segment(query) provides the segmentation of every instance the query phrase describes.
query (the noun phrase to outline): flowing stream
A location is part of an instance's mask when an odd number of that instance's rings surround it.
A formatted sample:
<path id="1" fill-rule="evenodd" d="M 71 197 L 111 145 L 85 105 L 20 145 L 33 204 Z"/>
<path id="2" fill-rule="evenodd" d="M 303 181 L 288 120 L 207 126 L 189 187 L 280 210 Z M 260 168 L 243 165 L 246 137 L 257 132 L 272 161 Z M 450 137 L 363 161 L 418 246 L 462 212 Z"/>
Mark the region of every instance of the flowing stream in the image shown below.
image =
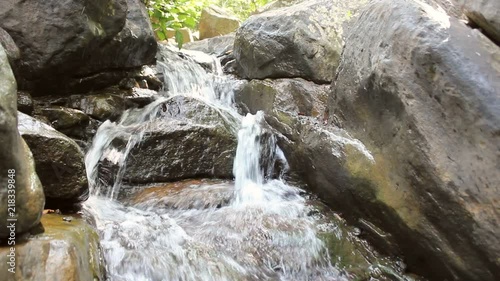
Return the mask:
<path id="1" fill-rule="evenodd" d="M 265 176 L 272 173 L 275 161 L 286 161 L 274 138 L 265 136 L 264 119 L 262 111 L 255 115 L 239 116 L 233 105 L 230 78 L 222 75 L 218 61 L 212 58 L 211 72 L 188 58 L 184 60 L 158 62 L 162 66 L 166 89 L 157 100 L 144 108 L 126 111 L 120 120 L 114 123 L 108 121 L 102 124 L 86 157 L 87 172 L 92 194 L 84 207 L 95 219 L 99 232 L 109 280 L 117 281 L 166 280 L 348 280 L 366 275 L 367 280 L 413 280 L 399 273 L 404 269 L 396 261 L 381 259 L 353 235 L 340 219 L 322 213 L 317 201 L 309 198 L 301 189 L 288 184 L 280 178 L 274 179 Z M 179 95 L 196 98 L 221 113 L 238 136 L 238 145 L 233 169 L 235 180 L 191 180 L 150 186 L 125 199 L 118 199 L 123 177 L 127 173 L 126 160 L 132 148 L 140 144 L 148 124 L 158 116 L 164 102 Z M 114 174 L 112 183 L 98 173 L 99 164 L 105 157 L 120 168 L 109 172 Z M 126 145 L 113 145 L 116 138 L 127 139 Z M 330 243 L 348 245 L 347 250 L 336 249 Z M 262 154 L 263 147 L 272 148 L 270 153 Z M 264 160 L 268 162 L 267 168 L 261 164 Z"/>

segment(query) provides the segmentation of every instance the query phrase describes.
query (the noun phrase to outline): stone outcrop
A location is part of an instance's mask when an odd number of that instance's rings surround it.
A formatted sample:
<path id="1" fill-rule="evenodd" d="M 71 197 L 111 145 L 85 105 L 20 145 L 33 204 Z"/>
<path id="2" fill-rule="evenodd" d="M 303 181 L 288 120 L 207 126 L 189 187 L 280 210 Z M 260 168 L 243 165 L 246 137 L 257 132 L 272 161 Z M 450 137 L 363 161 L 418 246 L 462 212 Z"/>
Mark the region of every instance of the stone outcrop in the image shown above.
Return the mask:
<path id="1" fill-rule="evenodd" d="M 363 0 L 351 1 L 341 1 L 313 0 L 300 3 L 292 6 L 274 10 L 250 17 L 237 31 L 234 46 L 234 54 L 238 64 L 238 72 L 241 77 L 253 79 L 274 78 L 294 78 L 299 77 L 321 83 L 327 83 L 333 80 L 343 46 L 342 36 L 344 32 L 346 22 L 350 20 L 358 8 L 367 2 Z"/>
<path id="2" fill-rule="evenodd" d="M 500 217 L 498 208 L 500 177 L 498 152 L 500 148 L 500 49 L 481 33 L 424 3 L 410 0 L 382 0 L 373 2 L 366 7 L 348 34 L 337 79 L 332 85 L 334 89 L 329 102 L 331 120 L 362 141 L 373 154 L 375 165 L 371 166 L 358 161 L 348 165 L 348 173 L 358 178 L 358 187 L 333 180 L 329 187 L 332 205 L 358 216 L 367 218 L 394 236 L 404 252 L 409 266 L 437 280 L 493 280 L 500 274 L 500 233 L 498 227 Z"/>
<path id="3" fill-rule="evenodd" d="M 139 0 L 123 0 L 61 1 L 52 0 L 44 1 L 29 0 L 25 1 L 16 0 L 3 3 L 0 7 L 1 27 L 10 34 L 20 50 L 20 58 L 13 68 L 21 89 L 30 90 L 33 95 L 64 94 L 100 88 L 119 82 L 127 70 L 155 62 L 156 43 L 145 8 Z"/>
<path id="4" fill-rule="evenodd" d="M 21 138 L 17 129 L 16 90 L 16 82 L 8 61 L 7 54 L 0 45 L 0 157 L 0 171 L 3 171 L 0 175 L 0 204 L 3 208 L 0 212 L 0 238 L 5 238 L 10 236 L 10 229 L 7 228 L 9 218 L 16 219 L 14 232 L 21 233 L 26 232 L 38 224 L 44 207 L 45 199 L 41 183 L 35 171 L 34 163 L 32 155 L 27 145 Z M 15 200 L 11 195 L 15 195 Z M 10 211 L 8 208 L 13 207 Z M 10 190 L 14 190 L 15 194 Z"/>
<path id="5" fill-rule="evenodd" d="M 19 123 L 18 127 L 22 136 L 32 151 L 36 166 L 36 171 L 41 181 L 47 200 L 47 207 L 55 209 L 62 206 L 66 206 L 84 201 L 88 196 L 88 184 L 85 170 L 84 155 L 81 149 L 73 140 L 49 126 L 29 116 L 19 112 Z"/>
<path id="6" fill-rule="evenodd" d="M 199 24 L 199 29 L 200 39 L 204 39 L 218 36 L 228 34 L 235 31 L 240 25 L 239 20 L 235 17 L 229 14 L 228 12 L 221 8 L 213 5 L 203 9 L 200 19 Z"/>

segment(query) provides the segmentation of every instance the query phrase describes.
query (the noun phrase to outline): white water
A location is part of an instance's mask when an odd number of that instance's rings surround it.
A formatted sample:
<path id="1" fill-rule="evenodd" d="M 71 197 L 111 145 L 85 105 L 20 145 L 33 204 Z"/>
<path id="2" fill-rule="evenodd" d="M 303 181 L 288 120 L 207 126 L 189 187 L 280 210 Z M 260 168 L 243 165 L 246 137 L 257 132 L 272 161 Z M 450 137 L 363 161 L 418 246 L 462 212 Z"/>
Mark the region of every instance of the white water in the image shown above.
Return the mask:
<path id="1" fill-rule="evenodd" d="M 106 122 L 99 128 L 91 148 L 86 157 L 87 174 L 91 184 L 92 195 L 83 207 L 94 216 L 100 235 L 109 280 L 118 281 L 163 280 L 167 281 L 188 280 L 218 281 L 229 280 L 348 280 L 332 263 L 324 242 L 318 237 L 318 229 L 322 229 L 316 218 L 308 215 L 311 209 L 300 194 L 300 190 L 278 179 L 266 179 L 265 174 L 270 174 L 276 159 L 285 159 L 273 136 L 264 138 L 263 113 L 240 118 L 232 107 L 232 92 L 222 85 L 226 82 L 220 73 L 208 74 L 198 65 L 191 63 L 161 62 L 169 92 L 142 110 L 127 111 L 118 123 Z M 161 104 L 167 99 L 176 95 L 184 95 L 197 98 L 224 113 L 228 120 L 241 119 L 241 126 L 238 132 L 238 144 L 234 167 L 235 182 L 188 184 L 178 190 L 165 188 L 141 195 L 122 202 L 116 200 L 123 176 L 126 172 L 125 161 L 131 149 L 139 144 L 150 121 L 155 119 Z M 105 158 L 119 165 L 118 171 L 108 171 L 114 174 L 112 183 L 101 178 L 97 172 L 99 163 Z M 117 137 L 128 140 L 127 144 L 118 148 L 112 144 Z M 262 160 L 268 160 L 269 165 L 262 165 Z M 266 153 L 262 153 L 264 148 L 268 149 Z"/>

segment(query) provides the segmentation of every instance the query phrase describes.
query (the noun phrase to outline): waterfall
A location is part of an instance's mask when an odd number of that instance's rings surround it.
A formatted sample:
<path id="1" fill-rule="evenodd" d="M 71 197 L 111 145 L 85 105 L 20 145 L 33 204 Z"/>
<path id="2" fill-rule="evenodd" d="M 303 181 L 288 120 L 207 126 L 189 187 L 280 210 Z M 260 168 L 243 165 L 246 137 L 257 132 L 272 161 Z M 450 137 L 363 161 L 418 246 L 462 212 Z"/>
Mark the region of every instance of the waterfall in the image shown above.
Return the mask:
<path id="1" fill-rule="evenodd" d="M 279 177 L 273 179 L 274 169 L 279 161 L 286 171 L 286 161 L 277 144 L 275 137 L 266 126 L 263 112 L 241 118 L 232 104 L 233 97 L 228 78 L 220 74 L 220 64 L 212 58 L 212 72 L 208 72 L 197 62 L 190 59 L 181 61 L 166 59 L 158 62 L 163 71 L 166 88 L 157 100 L 144 108 L 127 110 L 117 122 L 106 121 L 100 127 L 86 156 L 87 173 L 92 193 L 84 207 L 85 211 L 93 216 L 100 236 L 100 241 L 105 260 L 108 281 L 204 281 L 303 280 L 320 281 L 335 280 L 340 281 L 347 280 L 346 274 L 332 264 L 328 249 L 318 232 L 325 229 L 336 233 L 338 240 L 347 235 L 329 221 L 321 222 L 318 217 L 310 215 L 314 202 L 301 196 L 301 190 L 288 184 Z M 147 128 L 155 121 L 161 121 L 161 113 L 165 102 L 179 95 L 198 99 L 219 112 L 238 135 L 237 151 L 233 167 L 235 181 L 195 180 L 160 185 L 144 189 L 129 199 L 116 199 L 127 171 L 126 162 L 132 149 L 141 143 Z M 104 160 L 119 168 L 103 171 L 99 168 Z M 345 237 L 342 243 L 349 243 Z"/>
<path id="2" fill-rule="evenodd" d="M 120 190 L 126 169 L 126 161 L 132 149 L 140 143 L 148 126 L 158 118 L 165 102 L 177 96 L 184 96 L 194 98 L 201 101 L 217 111 L 236 132 L 239 125 L 238 122 L 241 117 L 233 107 L 233 93 L 229 79 L 222 75 L 222 69 L 218 60 L 210 56 L 197 54 L 204 59 L 205 64 L 209 65 L 213 72 L 208 72 L 200 64 L 190 57 L 185 55 L 183 60 L 177 58 L 166 62 L 158 61 L 159 68 L 163 72 L 165 88 L 154 102 L 141 109 L 132 109 L 125 111 L 117 122 L 105 121 L 98 129 L 88 153 L 85 158 L 86 170 L 90 188 L 90 193 L 94 195 L 101 195 L 111 199 L 116 199 Z M 105 160 L 118 168 L 118 170 L 100 169 L 100 163 Z M 163 45 L 166 54 L 177 56 L 177 52 Z M 113 145 L 118 140 L 125 140 L 125 145 Z"/>

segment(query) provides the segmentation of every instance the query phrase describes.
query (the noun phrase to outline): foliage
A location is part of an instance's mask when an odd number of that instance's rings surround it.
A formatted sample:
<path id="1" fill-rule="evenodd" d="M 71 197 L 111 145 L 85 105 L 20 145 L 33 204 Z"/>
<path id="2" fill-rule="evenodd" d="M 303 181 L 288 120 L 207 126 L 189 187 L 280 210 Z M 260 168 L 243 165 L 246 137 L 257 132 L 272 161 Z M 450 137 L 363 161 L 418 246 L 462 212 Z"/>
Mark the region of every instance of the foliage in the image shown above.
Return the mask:
<path id="1" fill-rule="evenodd" d="M 202 9 L 210 4 L 214 4 L 224 8 L 235 15 L 241 20 L 245 20 L 258 8 L 270 2 L 270 0 L 143 0 L 148 10 L 152 25 L 158 39 L 164 40 L 170 37 L 169 29 L 173 29 L 178 47 L 181 49 L 184 39 L 180 29 L 186 27 L 193 30 L 196 29 L 200 18 Z"/>
<path id="2" fill-rule="evenodd" d="M 243 21 L 247 19 L 250 15 L 260 7 L 265 5 L 272 0 L 216 0 L 211 2 L 216 5 L 224 8 L 236 15 L 239 19 Z"/>

